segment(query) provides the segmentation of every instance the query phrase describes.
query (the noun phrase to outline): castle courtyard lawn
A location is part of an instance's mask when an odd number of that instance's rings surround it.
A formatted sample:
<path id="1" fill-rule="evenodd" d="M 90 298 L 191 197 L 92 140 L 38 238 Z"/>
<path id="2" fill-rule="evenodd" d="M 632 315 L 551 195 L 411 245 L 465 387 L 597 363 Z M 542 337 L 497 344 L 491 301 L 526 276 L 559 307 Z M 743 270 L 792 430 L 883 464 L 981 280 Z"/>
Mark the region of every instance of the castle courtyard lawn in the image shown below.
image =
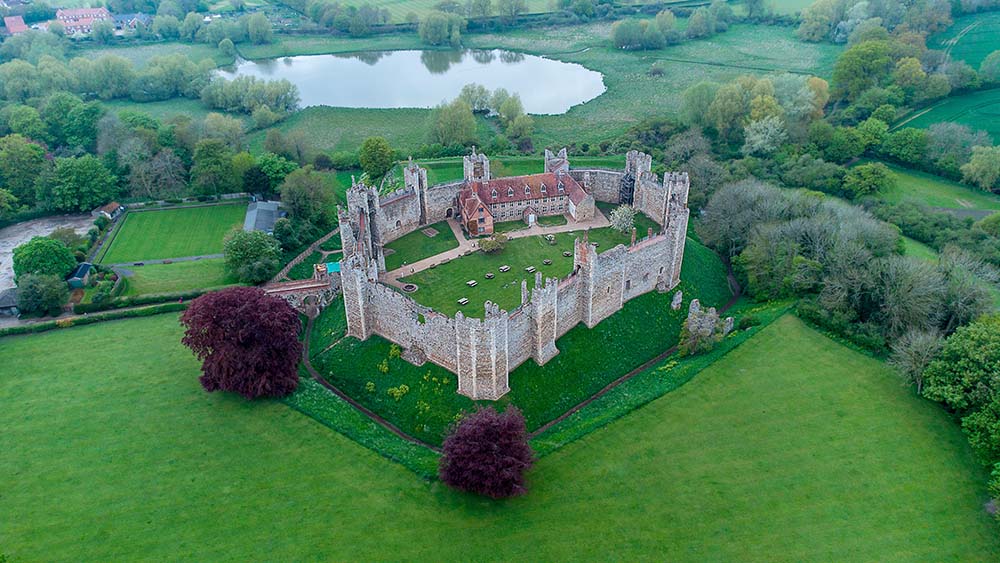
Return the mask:
<path id="1" fill-rule="evenodd" d="M 548 278 L 562 278 L 572 273 L 574 240 L 585 236 L 583 230 L 554 234 L 556 243 L 552 246 L 543 236 L 532 236 L 510 240 L 503 251 L 496 254 L 476 252 L 400 279 L 404 283 L 414 283 L 420 288 L 409 296 L 420 303 L 450 316 L 460 310 L 468 317 L 481 317 L 484 312 L 484 302 L 489 300 L 510 311 L 521 304 L 521 280 L 528 280 L 529 288 L 533 286 L 535 275 L 524 270 L 531 265 Z M 590 229 L 589 242 L 599 244 L 598 251 L 603 252 L 619 244 L 629 245 L 631 234 L 622 234 L 610 228 Z M 645 228 L 653 222 L 641 214 L 636 217 L 641 237 L 645 237 Z M 463 306 L 458 304 L 457 299 L 469 298 L 469 303 Z M 479 284 L 473 288 L 465 284 L 470 280 L 476 280 Z M 500 272 L 499 266 L 510 265 L 510 271 Z M 494 279 L 485 279 L 488 272 L 494 274 Z M 549 266 L 543 263 L 547 258 L 553 262 Z M 570 256 L 564 256 L 564 252 L 570 252 Z"/>
<path id="2" fill-rule="evenodd" d="M 127 278 L 126 288 L 122 295 L 127 296 L 180 292 L 200 289 L 215 288 L 237 284 L 239 282 L 226 274 L 223 258 L 193 261 L 177 262 L 170 264 L 153 264 L 142 266 L 129 266 L 125 268 L 133 274 Z"/>
<path id="3" fill-rule="evenodd" d="M 108 264 L 215 254 L 222 253 L 224 236 L 234 228 L 241 228 L 245 217 L 247 206 L 242 204 L 215 205 L 158 210 L 130 212 L 125 216 L 101 262 Z"/>
<path id="4" fill-rule="evenodd" d="M 387 271 L 395 270 L 407 263 L 414 263 L 418 261 L 447 251 L 460 246 L 447 221 L 442 221 L 416 230 L 385 245 L 385 249 L 393 251 L 385 256 L 386 267 Z M 429 228 L 436 230 L 437 234 L 431 237 L 422 232 Z"/>
<path id="5" fill-rule="evenodd" d="M 499 503 L 452 492 L 440 484 L 421 481 L 410 472 L 279 403 L 203 393 L 197 382 L 198 363 L 179 343 L 181 330 L 172 314 L 1 339 L 0 482 L 17 484 L 3 489 L 0 548 L 11 561 L 228 561 L 267 560 L 542 561 L 667 560 L 681 562 L 724 561 L 997 561 L 1000 554 L 994 523 L 983 513 L 985 475 L 974 462 L 958 426 L 935 405 L 915 397 L 880 363 L 843 347 L 786 316 L 671 394 L 541 459 L 529 475 L 530 494 Z"/>

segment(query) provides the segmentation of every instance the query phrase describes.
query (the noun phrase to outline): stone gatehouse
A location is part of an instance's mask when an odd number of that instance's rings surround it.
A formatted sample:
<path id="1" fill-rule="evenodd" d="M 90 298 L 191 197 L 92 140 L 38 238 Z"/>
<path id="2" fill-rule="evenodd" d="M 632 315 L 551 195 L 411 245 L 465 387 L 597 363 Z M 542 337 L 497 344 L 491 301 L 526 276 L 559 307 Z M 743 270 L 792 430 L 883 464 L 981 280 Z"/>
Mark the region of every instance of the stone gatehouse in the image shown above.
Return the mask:
<path id="1" fill-rule="evenodd" d="M 474 399 L 497 400 L 509 391 L 508 374 L 530 357 L 541 365 L 559 353 L 555 340 L 581 322 L 590 328 L 621 309 L 626 301 L 653 290 L 667 291 L 679 284 L 689 212 L 687 205 L 689 183 L 686 174 L 667 173 L 661 181 L 650 173 L 651 156 L 633 151 L 627 155 L 625 170 L 572 169 L 564 149 L 557 154 L 545 152 L 545 173 L 574 181 L 590 200 L 632 204 L 660 225 L 659 232 L 601 253 L 584 238 L 574 243 L 573 272 L 563 279 L 545 279 L 537 272 L 532 286 L 522 280 L 521 305 L 509 312 L 487 301 L 483 319 L 465 317 L 461 312 L 450 318 L 379 282 L 380 274 L 386 272 L 383 245 L 418 228 L 456 215 L 462 190 L 467 189 L 470 177 L 489 174 L 489 160 L 482 154 L 465 157 L 466 181 L 427 186 L 426 171 L 411 162 L 404 171 L 405 188 L 381 198 L 374 188 L 358 184 L 348 191 L 346 209 L 339 209 L 344 258 L 341 264 L 341 280 L 349 335 L 365 340 L 375 333 L 405 348 L 404 358 L 419 365 L 428 360 L 458 374 L 458 392 Z"/>

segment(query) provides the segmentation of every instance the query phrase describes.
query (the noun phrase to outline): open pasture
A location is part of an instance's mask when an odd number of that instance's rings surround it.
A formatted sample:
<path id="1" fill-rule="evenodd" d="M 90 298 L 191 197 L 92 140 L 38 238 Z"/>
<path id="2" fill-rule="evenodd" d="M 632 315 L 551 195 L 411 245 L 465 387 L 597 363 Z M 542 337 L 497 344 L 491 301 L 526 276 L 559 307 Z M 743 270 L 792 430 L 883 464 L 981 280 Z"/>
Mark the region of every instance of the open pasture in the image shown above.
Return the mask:
<path id="1" fill-rule="evenodd" d="M 946 30 L 930 37 L 927 42 L 929 48 L 943 50 L 950 54 L 953 59 L 965 61 L 977 70 L 983 60 L 992 52 L 1000 49 L 1000 13 L 994 12 L 981 13 L 966 15 L 955 18 L 953 25 Z"/>
<path id="2" fill-rule="evenodd" d="M 935 175 L 902 167 L 891 163 L 886 164 L 895 183 L 894 187 L 880 194 L 884 200 L 895 203 L 908 202 L 939 209 L 965 211 L 987 211 L 1000 210 L 1000 196 Z"/>
<path id="3" fill-rule="evenodd" d="M 221 287 L 237 284 L 237 281 L 226 274 L 223 258 L 178 262 L 170 264 L 153 264 L 141 266 L 127 266 L 126 269 L 132 274 L 126 278 L 126 288 L 121 295 L 128 296 L 169 293 Z"/>
<path id="4" fill-rule="evenodd" d="M 1 381 L 0 480 L 19 484 L 5 491 L 4 511 L 18 517 L 0 519 L 0 544 L 11 561 L 168 560 L 243 561 L 260 557 L 262 545 L 274 560 L 569 560 L 606 560 L 609 551 L 625 560 L 718 561 L 991 561 L 1000 558 L 995 525 L 983 511 L 985 479 L 957 426 L 936 405 L 913 396 L 883 364 L 840 346 L 789 316 L 779 320 L 673 393 L 541 459 L 529 474 L 530 494 L 501 503 L 474 498 L 416 478 L 412 473 L 275 401 L 249 403 L 235 396 L 205 393 L 198 387 L 198 363 L 181 345 L 176 315 L 162 315 L 0 340 L 9 369 Z"/>
<path id="5" fill-rule="evenodd" d="M 218 254 L 222 252 L 224 237 L 230 230 L 241 227 L 246 213 L 246 205 L 242 203 L 164 209 L 160 210 L 128 212 L 114 234 L 113 239 L 100 262 L 107 264 Z"/>
<path id="6" fill-rule="evenodd" d="M 930 107 L 918 111 L 894 125 L 893 129 L 904 127 L 928 128 L 933 124 L 943 122 L 954 122 L 962 124 L 974 129 L 979 129 L 988 132 L 995 143 L 1000 141 L 1000 89 L 989 89 L 966 94 L 948 97 Z"/>

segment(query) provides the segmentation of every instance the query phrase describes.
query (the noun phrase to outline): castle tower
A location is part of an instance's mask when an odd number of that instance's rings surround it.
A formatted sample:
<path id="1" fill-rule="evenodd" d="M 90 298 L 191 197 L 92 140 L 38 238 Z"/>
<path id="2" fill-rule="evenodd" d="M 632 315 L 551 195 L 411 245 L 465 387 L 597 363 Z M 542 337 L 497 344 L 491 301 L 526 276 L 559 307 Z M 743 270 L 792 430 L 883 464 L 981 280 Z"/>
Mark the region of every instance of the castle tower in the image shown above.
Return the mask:
<path id="1" fill-rule="evenodd" d="M 640 207 L 641 201 L 636 201 L 637 197 L 641 198 L 640 183 L 644 176 L 651 173 L 652 156 L 635 150 L 627 152 L 624 174 L 621 180 L 619 191 L 619 201 L 623 204 L 627 204 Z"/>
<path id="2" fill-rule="evenodd" d="M 489 159 L 482 153 L 477 154 L 474 146 L 471 155 L 467 155 L 463 157 L 463 168 L 465 181 L 470 182 L 476 181 L 483 182 L 491 180 Z"/>
<path id="3" fill-rule="evenodd" d="M 508 320 L 508 314 L 490 301 L 485 306 L 485 318 L 481 320 L 466 318 L 459 311 L 455 317 L 457 355 L 458 393 L 476 400 L 497 400 L 509 391 Z"/>
<path id="4" fill-rule="evenodd" d="M 671 176 L 669 183 L 665 180 L 665 186 L 667 190 L 667 206 L 663 232 L 671 242 L 670 262 L 665 273 L 670 273 L 658 282 L 658 290 L 666 291 L 676 286 L 680 281 L 680 275 L 683 259 L 690 211 L 687 204 L 689 192 L 689 178 L 687 174 L 682 172 Z"/>
<path id="5" fill-rule="evenodd" d="M 569 173 L 569 161 L 566 148 L 562 148 L 556 155 L 551 150 L 546 149 L 544 153 L 544 166 L 545 172 L 552 173 L 557 173 L 561 172 L 565 173 Z"/>
<path id="6" fill-rule="evenodd" d="M 385 263 L 382 238 L 377 218 L 380 207 L 379 197 L 376 189 L 354 181 L 352 176 L 352 187 L 346 192 L 347 210 L 339 213 L 345 256 L 350 252 L 359 253 L 366 261 L 374 260 L 380 271 L 385 271 Z M 345 226 L 349 227 L 354 240 L 349 240 Z M 349 251 L 348 242 L 352 245 Z"/>
<path id="7" fill-rule="evenodd" d="M 341 280 L 347 326 L 347 335 L 356 337 L 361 340 L 367 340 L 373 333 L 373 323 L 371 317 L 371 312 L 368 308 L 368 297 L 373 283 L 377 283 L 377 270 L 374 262 L 366 262 L 360 254 L 354 254 L 341 261 Z"/>
<path id="8" fill-rule="evenodd" d="M 530 314 L 532 321 L 532 331 L 534 338 L 532 356 L 538 365 L 543 365 L 560 352 L 555 345 L 558 334 L 557 329 L 557 311 L 558 279 L 545 279 L 543 284 L 541 272 L 536 272 L 535 286 L 531 292 L 531 305 Z"/>
<path id="9" fill-rule="evenodd" d="M 428 211 L 427 208 L 427 170 L 417 165 L 413 161 L 411 156 L 408 164 L 404 169 L 404 184 L 406 189 L 412 189 L 418 198 L 419 212 L 420 213 L 419 224 L 424 226 L 427 222 Z"/>

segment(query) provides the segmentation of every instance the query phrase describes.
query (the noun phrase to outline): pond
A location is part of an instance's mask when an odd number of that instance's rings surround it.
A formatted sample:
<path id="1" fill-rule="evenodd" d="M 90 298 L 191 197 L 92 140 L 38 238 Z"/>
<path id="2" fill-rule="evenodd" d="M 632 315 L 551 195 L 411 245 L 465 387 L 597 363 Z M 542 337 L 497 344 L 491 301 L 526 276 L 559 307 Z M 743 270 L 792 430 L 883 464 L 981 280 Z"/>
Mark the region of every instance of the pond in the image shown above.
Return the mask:
<path id="1" fill-rule="evenodd" d="M 266 79 L 287 79 L 298 87 L 301 107 L 319 105 L 358 108 L 430 108 L 455 98 L 465 84 L 477 83 L 491 90 L 502 88 L 520 95 L 526 111 L 533 114 L 561 114 L 576 105 L 597 97 L 605 91 L 602 74 L 577 64 L 501 50 L 428 51 L 411 50 L 337 55 L 300 56 L 256 61 L 241 61 L 233 68 L 218 71 L 221 75 L 230 78 L 245 75 Z"/>

